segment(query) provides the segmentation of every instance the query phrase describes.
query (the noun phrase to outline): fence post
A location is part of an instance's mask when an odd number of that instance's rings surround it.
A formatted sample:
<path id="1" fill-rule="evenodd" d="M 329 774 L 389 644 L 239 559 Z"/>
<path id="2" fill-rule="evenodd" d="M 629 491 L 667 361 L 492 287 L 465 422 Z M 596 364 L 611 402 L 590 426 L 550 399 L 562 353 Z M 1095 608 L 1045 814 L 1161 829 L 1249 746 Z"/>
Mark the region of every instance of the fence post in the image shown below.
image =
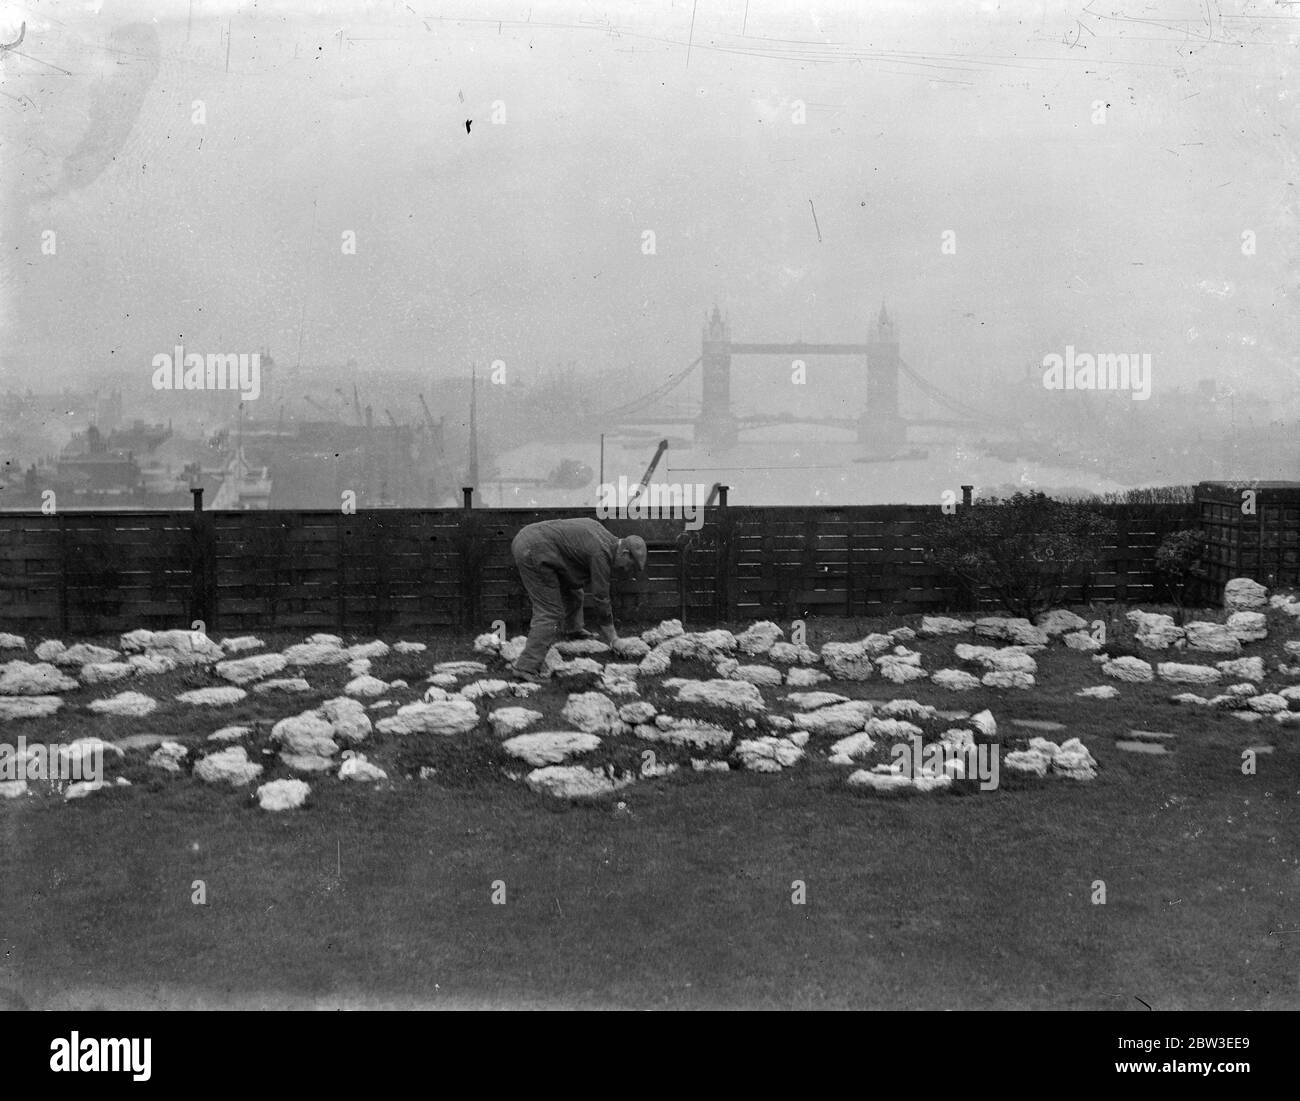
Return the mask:
<path id="1" fill-rule="evenodd" d="M 473 627 L 481 621 L 481 606 L 482 564 L 485 554 L 479 514 L 471 506 L 472 487 L 463 487 L 464 505 L 456 538 L 460 577 L 459 626 L 463 629 Z"/>
<path id="2" fill-rule="evenodd" d="M 190 615 L 191 621 L 202 620 L 208 633 L 215 628 L 217 619 L 215 572 L 215 528 L 210 514 L 203 511 L 203 488 L 192 486 L 193 508 L 191 526 L 191 602 Z"/>
<path id="3" fill-rule="evenodd" d="M 473 487 L 462 487 L 463 501 L 463 509 L 468 510 L 473 508 L 472 499 L 474 490 Z"/>
<path id="4" fill-rule="evenodd" d="M 715 597 L 714 610 L 715 624 L 731 620 L 735 602 L 733 591 L 732 566 L 733 550 L 732 523 L 727 504 L 728 486 L 718 485 L 719 501 L 716 523 L 718 528 L 715 567 Z"/>
<path id="5" fill-rule="evenodd" d="M 337 586 L 336 603 L 337 628 L 340 635 L 345 635 L 346 615 L 346 541 L 344 522 L 344 515 L 341 511 L 336 518 L 336 582 Z"/>
<path id="6" fill-rule="evenodd" d="M 60 627 L 62 633 L 66 635 L 69 629 L 68 558 L 68 543 L 65 514 L 59 512 L 58 517 L 60 567 L 59 572 L 59 588 L 58 592 Z"/>

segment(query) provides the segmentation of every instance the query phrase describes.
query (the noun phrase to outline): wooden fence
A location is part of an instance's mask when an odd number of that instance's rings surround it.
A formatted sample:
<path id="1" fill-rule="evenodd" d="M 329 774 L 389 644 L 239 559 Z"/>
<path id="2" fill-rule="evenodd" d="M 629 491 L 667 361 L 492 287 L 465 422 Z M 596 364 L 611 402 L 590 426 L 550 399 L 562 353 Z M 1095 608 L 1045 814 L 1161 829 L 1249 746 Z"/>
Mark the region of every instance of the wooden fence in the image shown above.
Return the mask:
<path id="1" fill-rule="evenodd" d="M 510 557 L 510 542 L 520 527 L 538 520 L 591 514 L 590 510 L 392 510 L 344 513 L 316 511 L 0 513 L 0 631 L 90 635 L 134 629 L 189 628 L 195 619 L 224 633 L 255 629 L 330 630 L 378 634 L 433 628 L 484 630 L 498 618 L 515 631 L 526 623 L 529 605 Z M 692 625 L 766 618 L 783 620 L 816 615 L 865 616 L 937 611 L 958 606 L 960 594 L 923 555 L 917 531 L 940 513 L 935 506 L 770 507 L 731 506 L 707 509 L 700 530 L 690 531 L 683 520 L 607 521 L 616 534 L 642 534 L 651 548 L 644 577 L 615 594 L 619 620 L 640 623 L 675 616 Z M 1070 593 L 1070 600 L 1150 601 L 1154 599 L 1153 551 L 1166 531 L 1196 525 L 1193 505 L 1102 506 L 1115 521 L 1118 534 L 1088 586 Z"/>

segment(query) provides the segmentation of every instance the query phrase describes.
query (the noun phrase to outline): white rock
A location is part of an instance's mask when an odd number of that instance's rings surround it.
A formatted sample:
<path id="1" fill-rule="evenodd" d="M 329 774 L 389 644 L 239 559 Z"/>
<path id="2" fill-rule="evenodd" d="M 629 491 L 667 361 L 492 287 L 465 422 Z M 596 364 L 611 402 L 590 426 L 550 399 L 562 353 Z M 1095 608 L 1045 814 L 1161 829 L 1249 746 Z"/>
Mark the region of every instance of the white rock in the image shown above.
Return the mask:
<path id="1" fill-rule="evenodd" d="M 543 713 L 523 707 L 511 706 L 497 709 L 488 715 L 488 720 L 496 737 L 503 738 L 519 734 L 543 718 Z"/>
<path id="2" fill-rule="evenodd" d="M 553 646 L 544 660 L 542 673 L 555 677 L 570 677 L 600 675 L 602 671 L 602 665 L 593 659 L 582 657 L 565 660 Z"/>
<path id="3" fill-rule="evenodd" d="M 125 678 L 134 674 L 135 670 L 128 662 L 105 662 L 83 665 L 79 674 L 83 683 L 90 685 L 113 682 Z"/>
<path id="4" fill-rule="evenodd" d="M 864 770 L 858 770 L 850 775 L 847 780 L 848 785 L 859 787 L 867 787 L 880 791 L 889 791 L 909 789 L 928 793 L 951 785 L 951 778 L 947 776 L 939 777 L 918 776 L 914 778 L 891 772 L 880 773 Z"/>
<path id="5" fill-rule="evenodd" d="M 861 681 L 869 679 L 873 672 L 871 648 L 863 642 L 830 642 L 823 646 L 821 652 L 821 661 L 832 677 L 843 680 Z"/>
<path id="6" fill-rule="evenodd" d="M 780 626 L 770 621 L 760 621 L 751 625 L 737 637 L 737 644 L 741 652 L 753 656 L 763 655 L 769 653 L 774 643 L 782 640 L 784 633 Z"/>
<path id="7" fill-rule="evenodd" d="M 1240 677 L 1247 681 L 1258 682 L 1263 681 L 1265 674 L 1265 669 L 1262 658 L 1256 656 L 1222 661 L 1215 664 L 1221 672 L 1230 677 Z"/>
<path id="8" fill-rule="evenodd" d="M 605 656 L 611 654 L 611 649 L 609 645 L 598 639 L 570 639 L 557 641 L 555 648 L 563 657 L 594 656 Z"/>
<path id="9" fill-rule="evenodd" d="M 1048 636 L 1046 632 L 1030 623 L 1027 619 L 1020 617 L 984 617 L 975 621 L 974 633 L 979 636 L 1002 640 L 1018 645 L 1033 646 L 1043 646 L 1047 644 Z"/>
<path id="10" fill-rule="evenodd" d="M 1186 625 L 1185 630 L 1188 647 L 1196 651 L 1221 653 L 1240 653 L 1241 643 L 1226 624 L 1206 622 L 1194 622 Z"/>
<path id="11" fill-rule="evenodd" d="M 1035 625 L 1041 629 L 1050 637 L 1056 637 L 1074 631 L 1085 629 L 1088 625 L 1088 621 L 1074 613 L 1064 609 L 1056 609 L 1040 614 L 1035 620 Z"/>
<path id="12" fill-rule="evenodd" d="M 1266 607 L 1268 591 L 1266 587 L 1250 578 L 1232 578 L 1226 583 L 1223 598 L 1224 608 L 1231 612 L 1252 610 Z"/>
<path id="13" fill-rule="evenodd" d="M 13 780 L 9 781 L 0 781 L 0 798 L 14 798 L 19 797 L 28 793 L 28 786 L 26 780 Z"/>
<path id="14" fill-rule="evenodd" d="M 426 643 L 407 641 L 399 641 L 392 646 L 395 653 L 405 654 L 424 653 L 427 649 Z"/>
<path id="15" fill-rule="evenodd" d="M 134 671 L 136 676 L 164 675 L 173 671 L 178 667 L 178 663 L 172 658 L 164 655 L 151 653 L 147 654 L 134 654 L 128 658 L 128 663 Z"/>
<path id="16" fill-rule="evenodd" d="M 285 669 L 288 663 L 283 655 L 276 653 L 268 653 L 244 658 L 219 662 L 215 668 L 217 675 L 237 685 L 245 685 L 260 680 Z"/>
<path id="17" fill-rule="evenodd" d="M 288 664 L 298 666 L 336 665 L 346 664 L 349 660 L 347 652 L 337 645 L 309 642 L 290 646 L 282 654 Z"/>
<path id="18" fill-rule="evenodd" d="M 120 758 L 124 756 L 123 750 L 118 746 L 95 736 L 76 738 L 59 749 L 58 756 L 65 765 L 84 775 L 93 767 L 97 761 L 102 763 L 103 757 L 110 752 Z"/>
<path id="19" fill-rule="evenodd" d="M 1129 656 L 1122 656 L 1110 660 L 1101 666 L 1103 674 L 1126 682 L 1134 683 L 1150 681 L 1154 679 L 1154 670 L 1150 664 L 1138 658 Z"/>
<path id="20" fill-rule="evenodd" d="M 797 763 L 804 756 L 804 751 L 798 746 L 786 739 L 768 736 L 758 738 L 741 740 L 736 746 L 733 752 L 747 771 L 780 771 Z"/>
<path id="21" fill-rule="evenodd" d="M 69 785 L 64 794 L 65 801 L 78 799 L 109 786 L 102 780 L 77 782 Z"/>
<path id="22" fill-rule="evenodd" d="M 638 662 L 650 653 L 651 647 L 642 639 L 638 637 L 620 637 L 613 642 L 612 651 L 615 656 L 633 662 Z"/>
<path id="23" fill-rule="evenodd" d="M 1183 692 L 1170 697 L 1170 702 L 1181 705 L 1204 706 L 1208 705 L 1210 701 L 1205 697 L 1189 692 Z"/>
<path id="24" fill-rule="evenodd" d="M 455 675 L 444 673 L 437 673 L 430 675 L 427 679 L 427 683 L 443 689 L 449 689 L 454 687 L 458 683 L 458 679 Z"/>
<path id="25" fill-rule="evenodd" d="M 757 687 L 749 682 L 714 679 L 705 681 L 690 681 L 676 689 L 678 702 L 710 705 L 745 712 L 760 712 L 765 710 L 766 706 Z"/>
<path id="26" fill-rule="evenodd" d="M 62 705 L 62 698 L 55 696 L 25 696 L 21 697 L 0 697 L 0 721 L 7 721 L 19 719 L 47 717 L 56 713 Z"/>
<path id="27" fill-rule="evenodd" d="M 120 656 L 117 651 L 102 647 L 84 643 L 80 643 L 61 651 L 52 659 L 55 664 L 66 666 L 82 666 L 92 664 L 103 664 L 115 662 Z"/>
<path id="28" fill-rule="evenodd" d="M 741 665 L 730 674 L 733 679 L 741 680 L 759 686 L 779 686 L 782 682 L 782 675 L 780 671 L 770 666 L 762 665 Z"/>
<path id="29" fill-rule="evenodd" d="M 355 678 L 348 682 L 344 689 L 345 694 L 352 697 L 371 698 L 383 695 L 388 689 L 388 683 L 374 676 L 363 675 Z"/>
<path id="30" fill-rule="evenodd" d="M 1300 725 L 1300 711 L 1288 711 L 1284 712 L 1278 712 L 1273 715 L 1274 720 L 1279 724 L 1288 725 Z"/>
<path id="31" fill-rule="evenodd" d="M 1038 669 L 1035 659 L 1029 654 L 1019 647 L 1009 647 L 996 650 L 984 659 L 984 664 L 987 669 L 994 671 L 1036 674 Z"/>
<path id="32" fill-rule="evenodd" d="M 1162 662 L 1157 665 L 1157 671 L 1160 677 L 1171 682 L 1203 686 L 1217 684 L 1223 674 L 1219 670 L 1211 666 Z"/>
<path id="33" fill-rule="evenodd" d="M 711 760 L 704 760 L 692 758 L 691 763 L 693 771 L 728 772 L 732 771 L 727 761 Z"/>
<path id="34" fill-rule="evenodd" d="M 652 722 L 658 712 L 655 706 L 648 702 L 642 701 L 637 701 L 622 705 L 618 709 L 618 717 L 622 722 L 634 725 Z"/>
<path id="35" fill-rule="evenodd" d="M 460 695 L 467 699 L 473 700 L 495 698 L 513 695 L 513 686 L 511 682 L 500 679 L 480 679 L 464 685 L 460 690 Z"/>
<path id="36" fill-rule="evenodd" d="M 311 711 L 282 719 L 273 726 L 270 738 L 281 746 L 282 751 L 290 754 L 330 757 L 337 751 L 332 724 L 316 711 Z"/>
<path id="37" fill-rule="evenodd" d="M 58 640 L 45 640 L 36 647 L 34 653 L 38 660 L 42 662 L 52 662 L 67 649 L 64 643 Z"/>
<path id="38" fill-rule="evenodd" d="M 1265 693 L 1248 699 L 1247 706 L 1250 710 L 1265 714 L 1271 714 L 1289 710 L 1289 702 L 1287 698 L 1277 693 Z"/>
<path id="39" fill-rule="evenodd" d="M 444 701 L 411 703 L 402 707 L 393 715 L 380 721 L 375 728 L 381 733 L 402 735 L 424 733 L 447 736 L 467 733 L 477 725 L 479 720 L 478 710 L 473 702 L 462 698 L 455 698 Z"/>
<path id="40" fill-rule="evenodd" d="M 237 741 L 252 734 L 252 728 L 248 726 L 226 726 L 208 735 L 207 741 L 224 742 Z"/>
<path id="41" fill-rule="evenodd" d="M 295 678 L 278 678 L 258 683 L 253 686 L 253 692 L 263 695 L 279 691 L 295 693 L 311 692 L 311 686 L 306 680 L 300 677 Z"/>
<path id="42" fill-rule="evenodd" d="M 300 808 L 304 803 L 310 792 L 310 787 L 306 782 L 294 779 L 280 779 L 260 786 L 257 790 L 257 796 L 261 809 L 275 812 Z"/>
<path id="43" fill-rule="evenodd" d="M 362 741 L 372 732 L 372 726 L 364 705 L 358 700 L 348 697 L 338 697 L 324 702 L 320 709 L 332 730 L 334 738 L 353 745 Z"/>
<path id="44" fill-rule="evenodd" d="M 374 640 L 370 642 L 358 644 L 348 647 L 346 651 L 349 659 L 374 659 L 387 657 L 391 651 L 389 646 L 381 640 Z"/>
<path id="45" fill-rule="evenodd" d="M 262 773 L 262 766 L 251 762 L 243 746 L 234 746 L 209 755 L 203 758 L 195 765 L 194 772 L 201 780 L 210 783 L 229 783 L 235 786 L 246 785 Z"/>
<path id="46" fill-rule="evenodd" d="M 524 780 L 533 791 L 561 798 L 585 798 L 607 794 L 627 786 L 634 781 L 634 776 L 616 780 L 603 772 L 578 766 L 553 765 L 530 772 Z"/>
<path id="47" fill-rule="evenodd" d="M 969 723 L 980 734 L 989 739 L 997 739 L 997 725 L 994 717 L 990 711 L 986 709 L 976 714 L 970 718 Z"/>
<path id="48" fill-rule="evenodd" d="M 689 746 L 699 749 L 728 747 L 732 740 L 732 732 L 716 725 L 691 719 L 680 719 L 659 714 L 653 724 L 644 724 L 636 728 L 636 735 L 644 740 L 666 742 L 677 745 Z"/>
<path id="49" fill-rule="evenodd" d="M 146 651 L 153 654 L 167 657 L 182 665 L 199 664 L 208 664 L 225 658 L 225 651 L 201 631 L 176 629 L 162 632 L 137 631 L 121 636 L 119 642 L 122 649 L 128 652 Z"/>
<path id="50" fill-rule="evenodd" d="M 860 732 L 839 740 L 832 745 L 829 763 L 836 765 L 852 765 L 855 760 L 868 756 L 875 749 L 875 742 L 867 732 Z"/>
<path id="51" fill-rule="evenodd" d="M 1085 687 L 1074 694 L 1084 698 L 1107 699 L 1113 699 L 1119 696 L 1119 692 L 1117 688 L 1107 685 Z"/>
<path id="52" fill-rule="evenodd" d="M 671 664 L 671 655 L 667 650 L 660 648 L 654 648 L 639 662 L 639 668 L 642 674 L 648 676 L 661 676 L 668 672 Z"/>
<path id="53" fill-rule="evenodd" d="M 818 670 L 804 667 L 791 667 L 786 673 L 786 685 L 793 687 L 811 687 L 831 680 L 830 676 Z"/>
<path id="54" fill-rule="evenodd" d="M 149 765 L 172 772 L 181 772 L 182 764 L 188 753 L 186 746 L 174 741 L 164 741 L 155 751 L 148 760 Z"/>
<path id="55" fill-rule="evenodd" d="M 656 627 L 643 632 L 641 638 L 652 649 L 669 639 L 682 635 L 684 630 L 680 620 L 674 619 L 663 621 Z"/>
<path id="56" fill-rule="evenodd" d="M 950 691 L 969 691 L 979 686 L 979 679 L 965 671 L 954 669 L 944 669 L 934 672 L 930 678 L 933 684 Z"/>
<path id="57" fill-rule="evenodd" d="M 86 705 L 88 710 L 101 714 L 135 717 L 143 717 L 152 713 L 157 707 L 157 701 L 149 696 L 138 692 L 128 691 L 112 697 L 92 701 Z"/>
<path id="58" fill-rule="evenodd" d="M 944 635 L 960 634 L 973 630 L 974 622 L 969 620 L 938 616 L 923 616 L 919 632 L 922 637 Z"/>
<path id="59" fill-rule="evenodd" d="M 548 731 L 514 736 L 501 744 L 505 752 L 535 766 L 563 763 L 568 757 L 596 750 L 601 744 L 600 738 L 593 734 L 570 731 Z"/>
<path id="60" fill-rule="evenodd" d="M 377 782 L 387 779 L 387 773 L 377 766 L 369 762 L 363 754 L 353 751 L 347 751 L 344 755 L 344 760 L 338 772 L 338 779 L 346 781 L 363 782 Z"/>
<path id="61" fill-rule="evenodd" d="M 791 705 L 805 711 L 810 711 L 833 704 L 847 702 L 849 698 L 836 693 L 820 691 L 789 693 L 785 698 Z"/>
<path id="62" fill-rule="evenodd" d="M 908 655 L 888 655 L 878 658 L 876 663 L 882 677 L 892 683 L 901 684 L 927 678 L 929 674 L 919 666 L 920 654 L 910 654 Z"/>
<path id="63" fill-rule="evenodd" d="M 10 633 L 0 632 L 0 650 L 7 649 L 26 649 L 26 642 L 25 637 Z"/>
<path id="64" fill-rule="evenodd" d="M 246 698 L 248 693 L 243 689 L 232 686 L 210 687 L 188 691 L 178 695 L 174 698 L 179 702 L 194 706 L 229 706 Z"/>
<path id="65" fill-rule="evenodd" d="M 906 643 L 914 641 L 918 637 L 917 632 L 908 627 L 904 626 L 893 629 L 888 632 L 889 637 L 898 643 Z"/>
<path id="66" fill-rule="evenodd" d="M 1086 632 L 1079 631 L 1067 634 L 1063 638 L 1066 646 L 1073 650 L 1088 653 L 1095 653 L 1101 649 L 1101 643 Z"/>
<path id="67" fill-rule="evenodd" d="M 281 750 L 280 757 L 281 761 L 288 767 L 298 772 L 330 772 L 335 766 L 336 762 L 330 757 L 314 754 L 296 754 Z"/>
<path id="68" fill-rule="evenodd" d="M 1178 626 L 1170 615 L 1135 610 L 1128 612 L 1126 618 L 1134 627 L 1136 640 L 1139 645 L 1149 649 L 1167 649 L 1183 642 L 1185 638 L 1184 629 Z"/>
<path id="69" fill-rule="evenodd" d="M 1267 639 L 1268 632 L 1266 618 L 1263 613 L 1242 611 L 1231 614 L 1228 618 L 1226 625 L 1239 641 L 1243 643 Z"/>
<path id="70" fill-rule="evenodd" d="M 564 719 L 585 733 L 596 735 L 607 735 L 621 732 L 621 723 L 616 706 L 610 698 L 598 692 L 570 694 L 561 713 Z"/>
<path id="71" fill-rule="evenodd" d="M 1088 750 L 1078 738 L 1072 738 L 1061 745 L 1052 758 L 1052 772 L 1063 774 L 1074 780 L 1087 781 L 1095 778 L 1097 763 Z"/>
<path id="72" fill-rule="evenodd" d="M 981 684 L 986 687 L 1005 689 L 1027 690 L 1035 687 L 1036 682 L 1035 677 L 1031 674 L 1018 671 L 1010 671 L 994 670 L 984 674 L 981 680 Z"/>
<path id="73" fill-rule="evenodd" d="M 466 660 L 464 661 L 451 661 L 438 663 L 433 666 L 435 674 L 447 674 L 457 677 L 477 676 L 487 672 L 487 666 L 481 662 Z"/>
<path id="74" fill-rule="evenodd" d="M 47 695 L 79 688 L 78 682 L 66 676 L 53 665 L 45 662 L 32 663 L 13 661 L 0 666 L 0 696 L 28 696 Z"/>
<path id="75" fill-rule="evenodd" d="M 692 659 L 708 662 L 716 661 L 721 656 L 736 651 L 736 637 L 726 630 L 716 629 L 704 632 L 691 632 L 667 640 L 663 645 L 674 656 L 686 659 Z"/>
<path id="76" fill-rule="evenodd" d="M 1001 756 L 1001 767 L 1008 769 L 1013 772 L 1026 775 L 1033 775 L 1040 778 L 1045 776 L 1051 763 L 1051 759 L 1039 751 L 1031 749 L 1022 751 L 1013 751 Z"/>
<path id="77" fill-rule="evenodd" d="M 240 653 L 263 648 L 266 643 L 254 636 L 239 636 L 221 639 L 220 645 L 225 653 Z"/>
<path id="78" fill-rule="evenodd" d="M 782 665 L 793 665 L 797 664 L 807 666 L 815 665 L 820 660 L 818 654 L 806 646 L 802 646 L 786 642 L 775 642 L 767 653 L 769 660 Z"/>
<path id="79" fill-rule="evenodd" d="M 793 720 L 796 726 L 814 735 L 825 735 L 841 737 L 861 730 L 869 717 L 873 714 L 874 706 L 869 700 L 851 700 L 846 702 L 822 707 L 810 712 L 801 712 L 794 715 Z"/>

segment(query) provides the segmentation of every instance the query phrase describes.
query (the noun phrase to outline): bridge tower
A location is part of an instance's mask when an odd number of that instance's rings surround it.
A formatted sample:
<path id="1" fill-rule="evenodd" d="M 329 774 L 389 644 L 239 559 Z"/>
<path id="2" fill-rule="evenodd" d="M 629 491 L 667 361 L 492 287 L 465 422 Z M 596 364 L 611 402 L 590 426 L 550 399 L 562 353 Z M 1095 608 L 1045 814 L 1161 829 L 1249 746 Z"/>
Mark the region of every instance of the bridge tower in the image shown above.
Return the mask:
<path id="1" fill-rule="evenodd" d="M 711 315 L 707 317 L 702 334 L 702 399 L 700 415 L 695 427 L 695 441 L 698 446 L 724 448 L 734 446 L 737 440 L 737 423 L 732 411 L 730 399 L 730 379 L 732 351 L 729 326 L 715 303 Z"/>
<path id="2" fill-rule="evenodd" d="M 881 309 L 867 345 L 867 392 L 866 407 L 858 420 L 858 438 L 860 443 L 870 444 L 875 450 L 892 451 L 901 448 L 906 442 L 905 426 L 898 410 L 900 351 L 896 328 L 882 301 Z"/>

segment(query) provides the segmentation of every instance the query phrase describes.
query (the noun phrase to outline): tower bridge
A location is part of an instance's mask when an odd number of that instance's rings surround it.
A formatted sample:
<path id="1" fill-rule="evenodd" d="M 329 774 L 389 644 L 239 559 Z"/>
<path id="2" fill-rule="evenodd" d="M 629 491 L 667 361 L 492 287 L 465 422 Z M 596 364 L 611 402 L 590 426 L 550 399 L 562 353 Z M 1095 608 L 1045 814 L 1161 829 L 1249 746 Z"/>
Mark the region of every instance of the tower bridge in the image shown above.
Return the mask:
<path id="1" fill-rule="evenodd" d="M 883 304 L 865 343 L 794 342 L 790 343 L 755 343 L 732 340 L 730 326 L 716 305 L 705 319 L 700 356 L 684 370 L 654 390 L 601 416 L 603 425 L 670 424 L 693 425 L 696 445 L 724 448 L 734 445 L 740 432 L 773 425 L 794 423 L 826 425 L 854 430 L 859 442 L 881 452 L 894 452 L 905 446 L 908 425 L 970 425 L 980 418 L 989 423 L 995 419 L 972 410 L 916 374 L 902 358 L 896 327 Z M 866 379 L 866 406 L 849 416 L 807 416 L 776 412 L 737 417 L 732 405 L 732 359 L 738 356 L 782 356 L 791 360 L 819 356 L 846 356 L 862 358 Z M 681 384 L 697 366 L 701 369 L 701 400 L 698 415 L 655 415 L 654 410 L 662 398 Z M 926 396 L 948 411 L 949 417 L 903 418 L 899 408 L 900 376 L 905 376 Z"/>

